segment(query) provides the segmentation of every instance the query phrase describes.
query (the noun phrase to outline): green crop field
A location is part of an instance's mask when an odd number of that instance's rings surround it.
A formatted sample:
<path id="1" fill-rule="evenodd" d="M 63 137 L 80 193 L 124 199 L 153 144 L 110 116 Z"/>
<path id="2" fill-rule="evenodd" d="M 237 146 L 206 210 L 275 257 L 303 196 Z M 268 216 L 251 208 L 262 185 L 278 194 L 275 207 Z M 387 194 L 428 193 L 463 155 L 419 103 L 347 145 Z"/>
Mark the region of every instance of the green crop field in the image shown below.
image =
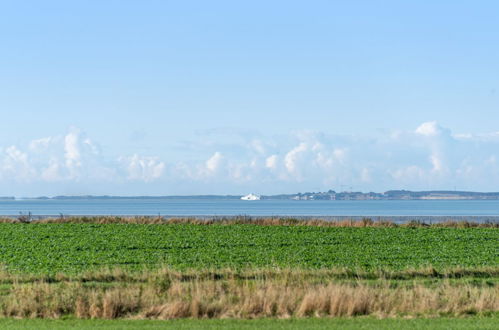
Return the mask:
<path id="1" fill-rule="evenodd" d="M 381 327 L 411 327 L 411 322 L 397 323 L 400 317 L 460 317 L 449 321 L 414 321 L 417 326 L 466 327 L 471 323 L 462 317 L 483 318 L 483 328 L 489 328 L 499 311 L 499 230 L 495 224 L 450 223 L 443 225 L 399 225 L 368 221 L 353 223 L 300 222 L 292 219 L 255 221 L 235 219 L 209 222 L 185 219 L 170 221 L 145 218 L 74 218 L 25 223 L 4 219 L 0 227 L 0 318 L 70 318 L 74 321 L 61 321 L 60 326 L 67 327 L 73 322 L 75 327 L 114 326 L 101 319 L 190 319 L 175 325 L 193 328 L 217 327 L 236 328 L 271 327 L 300 328 L 308 326 L 354 328 L 363 325 Z M 54 327 L 58 324 L 15 321 L 6 319 L 0 326 Z M 397 317 L 392 321 L 376 321 L 372 318 L 329 322 L 328 317 Z M 167 326 L 175 323 L 135 323 L 123 320 L 113 325 L 122 327 L 145 326 Z M 240 320 L 264 317 L 267 321 L 246 323 Z M 206 322 L 197 319 L 228 319 L 233 321 Z M 278 318 L 296 318 L 297 322 L 280 322 Z M 308 321 L 310 317 L 325 318 L 320 321 Z M 73 319 L 100 319 L 79 322 Z"/>
<path id="2" fill-rule="evenodd" d="M 147 267 L 168 266 L 176 269 L 197 268 L 258 268 L 275 266 L 314 269 L 320 268 L 341 267 L 370 270 L 383 268 L 393 270 L 431 266 L 440 268 L 453 267 L 495 267 L 499 265 L 499 230 L 492 228 L 373 228 L 294 226 L 215 225 L 171 224 L 167 225 L 143 224 L 87 224 L 69 223 L 47 224 L 18 224 L 0 223 L 0 262 L 10 271 L 37 273 L 64 272 L 68 273 L 106 267 L 120 267 L 134 269 Z"/>

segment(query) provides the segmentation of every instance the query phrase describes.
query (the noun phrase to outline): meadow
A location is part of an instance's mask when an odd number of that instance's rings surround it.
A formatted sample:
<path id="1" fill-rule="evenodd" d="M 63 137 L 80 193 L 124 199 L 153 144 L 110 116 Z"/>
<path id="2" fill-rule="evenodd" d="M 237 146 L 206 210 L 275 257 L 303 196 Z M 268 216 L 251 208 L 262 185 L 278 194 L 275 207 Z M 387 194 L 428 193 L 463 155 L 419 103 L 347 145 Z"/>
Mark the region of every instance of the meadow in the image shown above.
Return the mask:
<path id="1" fill-rule="evenodd" d="M 402 225 L 372 220 L 332 222 L 316 220 L 234 218 L 217 220 L 97 217 L 48 219 L 29 223 L 21 219 L 3 219 L 0 228 L 0 315 L 7 318 L 150 319 L 256 319 L 355 317 L 395 318 L 404 317 L 459 317 L 464 325 L 463 317 L 485 318 L 484 324 L 496 319 L 499 311 L 499 229 L 497 224 L 456 223 L 452 222 L 429 225 L 415 222 Z"/>
<path id="2" fill-rule="evenodd" d="M 398 329 L 403 330 L 408 329 L 446 330 L 450 329 L 457 330 L 479 329 L 484 330 L 495 330 L 497 327 L 498 317 L 492 318 L 471 318 L 405 319 L 395 318 L 387 319 L 365 318 L 337 318 L 333 319 L 315 318 L 282 320 L 278 319 L 234 320 L 172 320 L 168 321 L 146 320 L 83 320 L 79 319 L 59 320 L 17 319 L 0 319 L 0 328 L 5 329 L 71 329 L 75 328 L 80 329 L 160 329 L 183 330 L 213 330 L 238 329 L 242 330 L 265 329 L 286 329 L 293 330 L 312 329 L 316 330 L 327 329 L 355 330 L 370 329 L 387 330 Z"/>

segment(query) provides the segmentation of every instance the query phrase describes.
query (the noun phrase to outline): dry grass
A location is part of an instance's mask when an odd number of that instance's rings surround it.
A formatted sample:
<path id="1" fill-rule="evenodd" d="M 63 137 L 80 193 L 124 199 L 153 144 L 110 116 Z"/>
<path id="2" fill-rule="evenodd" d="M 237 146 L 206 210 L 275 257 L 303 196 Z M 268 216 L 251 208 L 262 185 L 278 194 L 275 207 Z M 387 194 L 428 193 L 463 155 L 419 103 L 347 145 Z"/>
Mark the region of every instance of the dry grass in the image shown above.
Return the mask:
<path id="1" fill-rule="evenodd" d="M 17 218 L 4 217 L 0 217 L 0 223 L 22 223 L 20 222 L 22 221 Z"/>
<path id="2" fill-rule="evenodd" d="M 282 318 L 295 317 L 326 317 L 372 315 L 383 317 L 405 315 L 409 316 L 426 315 L 424 316 L 479 314 L 499 311 L 499 288 L 495 286 L 491 287 L 476 287 L 469 285 L 452 285 L 444 280 L 437 288 L 430 288 L 420 284 L 395 288 L 382 281 L 375 286 L 363 284 L 288 284 L 270 281 L 246 281 L 228 280 L 224 281 L 194 280 L 184 282 L 175 280 L 165 279 L 165 283 L 158 282 L 154 283 L 130 284 L 119 287 L 103 287 L 87 286 L 82 283 L 64 283 L 56 285 L 43 282 L 24 284 L 15 284 L 7 294 L 0 297 L 0 315 L 5 317 L 56 318 L 66 315 L 73 315 L 79 318 L 136 318 L 159 319 L 188 318 L 249 318 L 272 317 Z"/>
<path id="3" fill-rule="evenodd" d="M 208 225 L 225 225 L 244 224 L 264 226 L 308 226 L 331 227 L 436 227 L 459 228 L 499 228 L 499 222 L 487 222 L 481 223 L 469 221 L 447 221 L 428 224 L 422 221 L 414 220 L 401 224 L 395 223 L 389 220 L 365 218 L 361 220 L 349 219 L 341 220 L 309 219 L 304 219 L 288 217 L 253 217 L 245 216 L 200 218 L 192 217 L 164 218 L 160 216 L 153 217 L 143 216 L 135 216 L 131 217 L 121 216 L 82 216 L 66 217 L 62 216 L 57 218 L 47 218 L 31 221 L 32 224 L 55 223 L 83 223 L 106 224 L 185 224 Z M 24 218 L 0 218 L 0 222 L 7 223 L 25 223 Z"/>
<path id="4" fill-rule="evenodd" d="M 30 318 L 57 318 L 69 315 L 79 318 L 137 318 L 153 319 L 198 318 L 325 317 L 370 315 L 380 317 L 407 316 L 457 316 L 471 314 L 484 315 L 499 312 L 499 287 L 495 283 L 499 271 L 495 269 L 481 269 L 484 274 L 488 271 L 490 280 L 481 284 L 450 280 L 456 274 L 464 275 L 462 269 L 439 271 L 431 268 L 416 270 L 408 270 L 403 273 L 379 273 L 376 281 L 364 281 L 356 277 L 347 282 L 337 281 L 337 276 L 345 276 L 345 270 L 317 270 L 269 269 L 238 271 L 229 269 L 216 271 L 200 270 L 179 271 L 164 269 L 134 272 L 118 269 L 95 271 L 77 275 L 58 274 L 51 278 L 44 275 L 26 277 L 2 272 L 0 278 L 3 283 L 11 283 L 0 295 L 0 316 Z M 435 279 L 430 285 L 414 277 L 402 283 L 391 281 L 389 277 L 406 276 L 413 274 Z M 439 279 L 444 273 L 448 278 Z"/>
<path id="5" fill-rule="evenodd" d="M 91 282 L 104 283 L 164 283 L 165 279 L 170 282 L 209 281 L 270 281 L 274 283 L 297 284 L 315 283 L 320 284 L 342 281 L 375 281 L 379 280 L 392 281 L 408 281 L 478 279 L 495 281 L 499 276 L 499 267 L 457 267 L 437 269 L 431 266 L 418 268 L 409 268 L 401 270 L 394 270 L 376 269 L 372 270 L 344 268 L 307 269 L 293 268 L 259 268 L 237 269 L 228 268 L 224 269 L 188 269 L 180 270 L 171 268 L 167 266 L 135 270 L 116 267 L 109 268 L 94 269 L 79 273 L 44 273 L 40 274 L 30 273 L 9 272 L 6 268 L 0 269 L 0 284 L 14 284 L 43 282 L 48 283 L 72 283 L 76 282 L 87 283 Z"/>

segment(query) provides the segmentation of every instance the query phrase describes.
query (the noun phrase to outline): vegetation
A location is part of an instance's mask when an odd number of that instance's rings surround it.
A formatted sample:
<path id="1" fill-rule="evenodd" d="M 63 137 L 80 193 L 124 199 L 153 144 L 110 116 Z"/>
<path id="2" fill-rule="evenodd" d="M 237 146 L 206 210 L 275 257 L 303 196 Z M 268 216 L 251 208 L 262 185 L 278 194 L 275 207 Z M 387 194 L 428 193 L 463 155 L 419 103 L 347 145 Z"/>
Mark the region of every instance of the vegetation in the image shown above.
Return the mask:
<path id="1" fill-rule="evenodd" d="M 469 317 L 468 318 L 408 319 L 347 318 L 287 319 L 289 320 L 274 319 L 242 320 L 225 319 L 221 320 L 175 320 L 165 321 L 143 320 L 104 320 L 100 319 L 88 320 L 75 319 L 61 320 L 17 319 L 6 319 L 0 320 L 0 327 L 4 329 L 66 329 L 70 328 L 87 329 L 143 329 L 212 330 L 239 329 L 243 330 L 262 329 L 284 329 L 288 330 L 317 329 L 336 329 L 347 330 L 370 329 L 386 330 L 397 329 L 412 329 L 445 330 L 449 329 L 458 330 L 478 329 L 487 330 L 492 330 L 497 328 L 498 317 L 487 318 Z"/>
<path id="2" fill-rule="evenodd" d="M 65 216 L 61 213 L 59 217 L 35 217 L 29 211 L 27 214 L 21 213 L 16 217 L 0 217 L 0 223 L 30 223 L 34 224 L 49 223 L 82 223 L 105 224 L 186 224 L 209 225 L 222 225 L 247 224 L 265 226 L 286 226 L 341 227 L 424 227 L 469 228 L 499 228 L 499 222 L 495 221 L 489 221 L 479 222 L 473 221 L 448 219 L 444 221 L 440 220 L 428 223 L 420 220 L 410 220 L 403 223 L 396 223 L 389 219 L 378 218 L 374 220 L 367 217 L 360 219 L 345 219 L 339 220 L 320 218 L 304 217 L 281 217 L 277 216 L 269 217 L 255 217 L 243 215 L 237 216 L 191 217 L 175 217 L 149 216 Z"/>
<path id="3" fill-rule="evenodd" d="M 10 271 L 37 272 L 75 272 L 104 267 L 121 267 L 133 269 L 149 268 L 164 264 L 176 269 L 199 268 L 295 267 L 316 269 L 345 267 L 354 270 L 373 270 L 377 269 L 394 270 L 432 266 L 436 268 L 498 266 L 499 231 L 494 228 L 473 228 L 469 229 L 440 227 L 382 227 L 290 226 L 258 226 L 245 224 L 201 226 L 187 223 L 165 225 L 72 223 L 60 223 L 17 224 L 0 223 L 0 260 Z"/>
<path id="4" fill-rule="evenodd" d="M 499 232 L 496 224 L 451 223 L 428 225 L 419 222 L 404 225 L 366 220 L 359 222 L 304 221 L 292 219 L 250 219 L 245 217 L 216 220 L 106 217 L 92 218 L 62 218 L 22 222 L 6 218 L 0 225 L 0 261 L 5 267 L 0 272 L 0 316 L 22 318 L 128 318 L 151 319 L 200 318 L 229 318 L 233 319 L 272 318 L 343 317 L 361 316 L 384 317 L 406 316 L 415 317 L 469 316 L 496 317 L 499 310 Z"/>
<path id="5" fill-rule="evenodd" d="M 348 219 L 340 220 L 328 220 L 320 218 L 309 218 L 305 219 L 301 218 L 285 217 L 257 217 L 245 216 L 221 217 L 199 218 L 194 217 L 182 218 L 164 218 L 160 216 L 155 217 L 147 216 L 134 216 L 130 217 L 116 216 L 77 216 L 67 217 L 61 214 L 61 216 L 56 218 L 43 218 L 35 220 L 29 212 L 28 214 L 21 214 L 16 218 L 0 218 L 0 222 L 9 223 L 82 223 L 107 224 L 186 224 L 209 225 L 224 225 L 245 224 L 265 226 L 301 226 L 324 227 L 433 227 L 456 228 L 499 228 L 499 222 L 488 221 L 484 222 L 476 222 L 463 220 L 459 221 L 450 219 L 446 221 L 441 221 L 428 224 L 419 220 L 413 220 L 399 224 L 395 223 L 390 220 L 365 218 L 361 220 Z"/>
<path id="6" fill-rule="evenodd" d="M 178 271 L 165 268 L 138 272 L 120 269 L 87 272 L 79 275 L 58 274 L 53 276 L 41 275 L 18 275 L 4 272 L 0 278 L 4 292 L 0 297 L 0 315 L 5 317 L 54 318 L 71 315 L 80 318 L 132 318 L 155 319 L 196 318 L 251 318 L 272 317 L 281 318 L 298 317 L 345 317 L 370 315 L 379 317 L 396 316 L 441 316 L 492 315 L 499 310 L 499 287 L 495 284 L 497 277 L 483 269 L 480 278 L 455 271 L 447 274 L 459 274 L 464 277 L 439 279 L 431 269 L 390 274 L 385 278 L 407 278 L 403 279 L 388 279 L 380 278 L 361 280 L 353 274 L 330 270 L 319 271 L 290 269 L 278 270 L 271 269 L 202 271 L 198 270 Z"/>

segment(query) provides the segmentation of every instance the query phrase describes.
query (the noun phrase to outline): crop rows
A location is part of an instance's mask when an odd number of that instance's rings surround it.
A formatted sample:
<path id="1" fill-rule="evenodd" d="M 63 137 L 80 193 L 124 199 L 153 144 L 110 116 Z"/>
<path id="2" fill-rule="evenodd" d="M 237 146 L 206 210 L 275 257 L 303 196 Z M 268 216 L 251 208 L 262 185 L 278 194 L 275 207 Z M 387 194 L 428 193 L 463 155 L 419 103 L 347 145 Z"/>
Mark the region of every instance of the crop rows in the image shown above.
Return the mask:
<path id="1" fill-rule="evenodd" d="M 393 270 L 431 266 L 440 268 L 453 267 L 495 267 L 499 265 L 499 230 L 491 228 L 351 228 L 288 226 L 219 225 L 205 226 L 189 224 L 166 225 L 114 224 L 15 224 L 1 223 L 0 228 L 0 261 L 8 270 L 36 273 L 76 272 L 105 267 L 120 267 L 138 269 L 146 267 L 167 266 L 178 269 L 195 268 L 212 268 L 293 267 L 314 269 L 333 267 L 344 267 L 354 269 L 389 269 Z"/>

